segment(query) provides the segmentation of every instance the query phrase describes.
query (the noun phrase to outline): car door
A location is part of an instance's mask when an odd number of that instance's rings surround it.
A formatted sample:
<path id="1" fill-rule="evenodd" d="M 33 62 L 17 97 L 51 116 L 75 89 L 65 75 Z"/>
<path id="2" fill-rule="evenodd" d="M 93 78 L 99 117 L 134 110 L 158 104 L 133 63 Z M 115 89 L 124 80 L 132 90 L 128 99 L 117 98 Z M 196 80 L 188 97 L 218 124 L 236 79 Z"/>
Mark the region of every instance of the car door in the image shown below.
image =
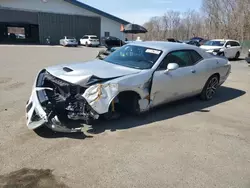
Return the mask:
<path id="1" fill-rule="evenodd" d="M 87 36 L 83 36 L 83 38 L 81 40 L 81 44 L 83 45 L 87 44 L 86 43 Z"/>
<path id="2" fill-rule="evenodd" d="M 235 56 L 236 52 L 235 54 L 234 49 L 232 45 L 233 45 L 231 41 L 227 41 L 229 42 L 226 42 L 225 47 L 224 54 L 225 52 L 225 57 L 230 58 L 236 57 Z"/>
<path id="3" fill-rule="evenodd" d="M 180 50 L 178 51 L 174 51 L 167 54 L 155 72 L 153 76 L 152 86 L 151 91 L 151 98 L 153 101 L 152 106 L 156 106 L 164 103 L 183 98 L 194 95 L 198 91 L 200 90 L 202 81 L 197 84 L 197 79 L 201 78 L 199 73 L 203 71 L 199 71 L 197 75 L 196 64 L 197 62 L 202 60 L 203 58 L 198 54 L 199 59 L 194 59 L 192 53 L 198 53 L 192 50 Z M 169 63 L 177 63 L 179 66 L 179 68 L 175 70 L 166 73 L 165 69 L 166 70 Z"/>
<path id="4" fill-rule="evenodd" d="M 239 43 L 235 41 L 233 41 L 231 42 L 232 46 L 232 47 L 234 51 L 234 56 L 232 57 L 236 57 L 236 54 L 241 51 L 241 47 Z"/>

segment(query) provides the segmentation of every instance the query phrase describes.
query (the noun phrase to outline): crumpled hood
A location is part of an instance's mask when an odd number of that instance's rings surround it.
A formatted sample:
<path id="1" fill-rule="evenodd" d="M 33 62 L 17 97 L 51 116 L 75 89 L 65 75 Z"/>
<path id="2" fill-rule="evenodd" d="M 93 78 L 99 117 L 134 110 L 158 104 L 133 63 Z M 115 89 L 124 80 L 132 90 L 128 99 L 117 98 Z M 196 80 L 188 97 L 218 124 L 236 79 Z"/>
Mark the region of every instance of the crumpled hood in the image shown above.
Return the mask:
<path id="1" fill-rule="evenodd" d="M 81 86 L 85 86 L 89 84 L 89 80 L 92 79 L 99 80 L 103 80 L 115 78 L 127 75 L 139 73 L 141 71 L 139 70 L 130 68 L 117 65 L 109 63 L 105 61 L 99 60 L 92 60 L 94 61 L 85 62 L 81 63 L 71 64 L 58 65 L 46 68 L 47 71 L 54 76 L 70 83 L 77 84 Z"/>
<path id="2" fill-rule="evenodd" d="M 221 46 L 207 46 L 203 45 L 199 47 L 202 49 L 207 50 L 212 50 L 224 48 Z"/>

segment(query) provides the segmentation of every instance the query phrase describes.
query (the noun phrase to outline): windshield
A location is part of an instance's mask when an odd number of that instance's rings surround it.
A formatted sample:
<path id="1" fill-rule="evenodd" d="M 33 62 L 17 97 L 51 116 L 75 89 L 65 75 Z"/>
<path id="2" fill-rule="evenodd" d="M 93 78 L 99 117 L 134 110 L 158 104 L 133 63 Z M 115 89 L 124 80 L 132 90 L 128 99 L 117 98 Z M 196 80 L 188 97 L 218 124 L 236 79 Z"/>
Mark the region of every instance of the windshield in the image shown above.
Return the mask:
<path id="1" fill-rule="evenodd" d="M 211 46 L 224 46 L 225 42 L 226 41 L 208 41 L 206 42 L 202 45 Z"/>
<path id="2" fill-rule="evenodd" d="M 70 36 L 66 36 L 66 39 L 73 40 L 76 38 Z"/>
<path id="3" fill-rule="evenodd" d="M 160 56 L 162 52 L 161 50 L 158 50 L 150 48 L 132 45 L 126 45 L 115 51 L 105 58 L 104 61 L 114 64 L 115 64 L 127 67 L 139 69 L 149 69 L 153 67 L 153 66 Z"/>

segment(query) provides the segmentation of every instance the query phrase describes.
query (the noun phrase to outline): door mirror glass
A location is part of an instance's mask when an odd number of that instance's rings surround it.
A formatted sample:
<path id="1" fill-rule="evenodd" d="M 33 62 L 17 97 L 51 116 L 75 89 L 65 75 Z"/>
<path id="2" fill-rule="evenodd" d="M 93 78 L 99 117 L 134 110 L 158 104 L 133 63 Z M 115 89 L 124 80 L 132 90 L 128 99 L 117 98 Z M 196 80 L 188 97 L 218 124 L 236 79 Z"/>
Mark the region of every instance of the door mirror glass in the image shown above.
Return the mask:
<path id="1" fill-rule="evenodd" d="M 227 45 L 226 48 L 231 48 L 231 45 Z"/>
<path id="2" fill-rule="evenodd" d="M 167 70 L 164 72 L 167 73 L 171 71 L 175 70 L 179 68 L 179 65 L 176 63 L 169 63 L 167 67 Z"/>

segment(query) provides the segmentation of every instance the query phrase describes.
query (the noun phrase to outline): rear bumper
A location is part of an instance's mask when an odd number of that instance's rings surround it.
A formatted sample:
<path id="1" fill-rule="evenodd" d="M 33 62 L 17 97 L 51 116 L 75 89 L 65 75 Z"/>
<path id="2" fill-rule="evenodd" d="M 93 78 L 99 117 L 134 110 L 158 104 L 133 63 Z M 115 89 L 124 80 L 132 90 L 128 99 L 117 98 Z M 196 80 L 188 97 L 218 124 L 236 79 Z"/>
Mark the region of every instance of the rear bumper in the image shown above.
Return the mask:
<path id="1" fill-rule="evenodd" d="M 89 42 L 89 45 L 92 46 L 99 46 L 100 44 L 100 42 Z"/>
<path id="2" fill-rule="evenodd" d="M 77 46 L 78 44 L 78 42 L 65 42 L 65 45 L 68 46 Z"/>

